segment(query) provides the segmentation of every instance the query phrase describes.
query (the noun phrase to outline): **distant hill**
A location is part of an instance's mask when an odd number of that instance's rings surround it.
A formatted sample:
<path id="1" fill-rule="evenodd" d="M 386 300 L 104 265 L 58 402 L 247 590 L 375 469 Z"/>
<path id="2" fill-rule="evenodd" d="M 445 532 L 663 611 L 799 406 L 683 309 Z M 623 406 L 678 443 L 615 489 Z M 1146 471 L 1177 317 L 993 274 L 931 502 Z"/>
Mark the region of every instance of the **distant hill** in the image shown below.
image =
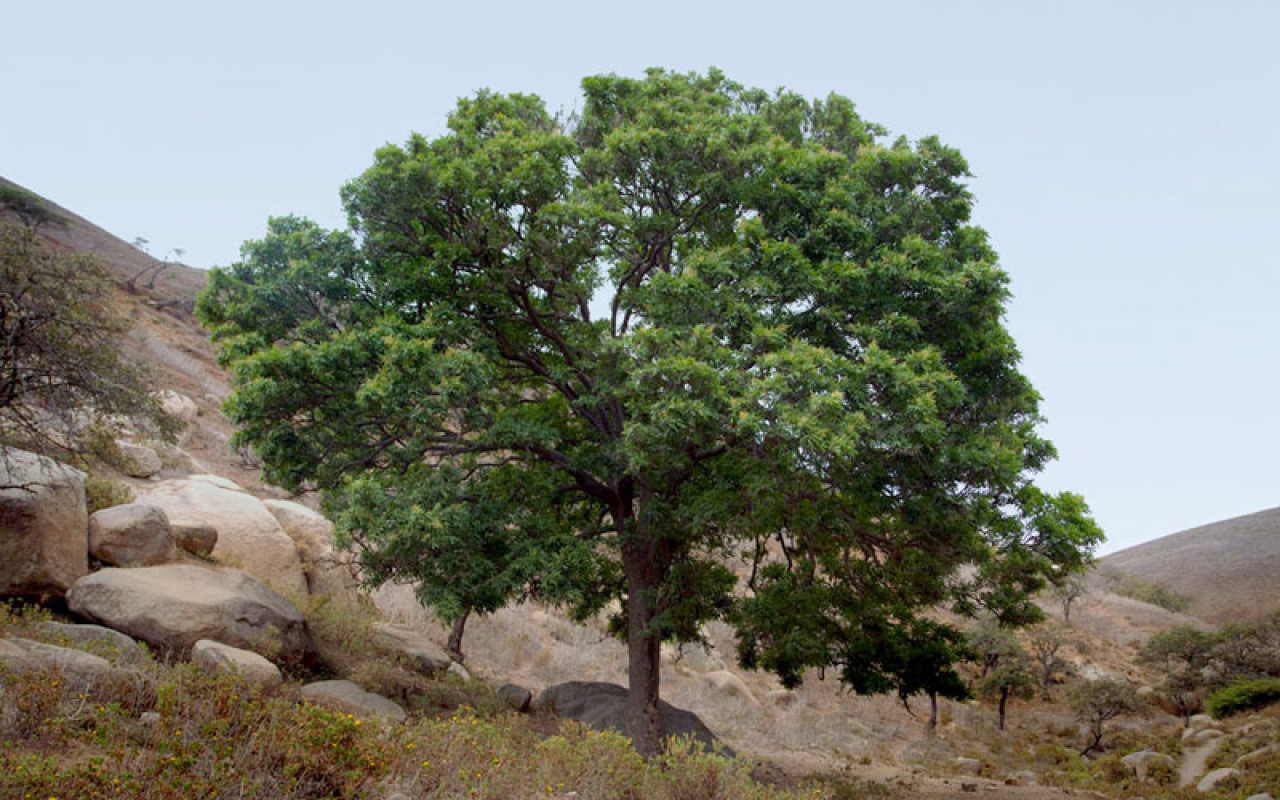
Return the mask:
<path id="1" fill-rule="evenodd" d="M 1253 620 L 1280 609 L 1280 508 L 1275 508 L 1186 530 L 1112 554 L 1100 560 L 1100 566 L 1114 568 L 1166 586 L 1189 598 L 1192 604 L 1186 613 L 1216 624 Z"/>

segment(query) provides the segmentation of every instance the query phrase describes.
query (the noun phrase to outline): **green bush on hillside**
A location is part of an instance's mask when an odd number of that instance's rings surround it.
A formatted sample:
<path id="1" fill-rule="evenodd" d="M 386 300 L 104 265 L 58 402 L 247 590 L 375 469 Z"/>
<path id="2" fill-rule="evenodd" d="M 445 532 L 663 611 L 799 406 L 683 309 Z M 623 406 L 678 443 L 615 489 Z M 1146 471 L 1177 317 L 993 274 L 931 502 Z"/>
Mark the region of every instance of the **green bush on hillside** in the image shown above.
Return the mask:
<path id="1" fill-rule="evenodd" d="M 1220 719 L 1224 717 L 1251 710 L 1256 710 L 1280 701 L 1280 679 L 1267 678 L 1237 682 L 1216 692 L 1209 697 L 1206 704 L 1209 713 L 1214 717 Z"/>
<path id="2" fill-rule="evenodd" d="M 1190 598 L 1160 584 L 1149 582 L 1129 573 L 1117 573 L 1112 579 L 1110 589 L 1116 594 L 1160 607 L 1175 613 L 1186 611 L 1190 605 Z"/>

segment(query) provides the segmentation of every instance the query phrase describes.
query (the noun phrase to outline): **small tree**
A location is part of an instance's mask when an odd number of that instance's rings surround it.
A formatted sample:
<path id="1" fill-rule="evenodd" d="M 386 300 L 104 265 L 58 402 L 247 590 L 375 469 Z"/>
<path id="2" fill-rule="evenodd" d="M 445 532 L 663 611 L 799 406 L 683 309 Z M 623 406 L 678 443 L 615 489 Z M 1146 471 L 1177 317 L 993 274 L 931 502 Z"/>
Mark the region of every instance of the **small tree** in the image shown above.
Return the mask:
<path id="1" fill-rule="evenodd" d="M 1100 747 L 1104 736 L 1105 723 L 1121 715 L 1135 713 L 1142 708 L 1141 701 L 1133 687 L 1127 683 L 1113 679 L 1082 680 L 1073 686 L 1069 696 L 1069 703 L 1077 718 L 1086 728 L 1088 738 L 1085 747 L 1079 752 L 1083 756 Z"/>
<path id="2" fill-rule="evenodd" d="M 1084 575 L 1078 573 L 1065 576 L 1052 584 L 1051 592 L 1061 605 L 1064 624 L 1071 625 L 1070 616 L 1073 605 L 1087 594 L 1089 590 L 1088 582 Z"/>
<path id="3" fill-rule="evenodd" d="M 110 279 L 92 257 L 72 255 L 45 245 L 34 228 L 0 222 L 0 443 L 72 459 L 107 455 L 110 450 L 94 422 L 113 416 L 124 416 L 154 427 L 158 435 L 167 436 L 176 430 L 177 421 L 163 414 L 159 401 L 148 390 L 149 375 L 121 358 L 117 341 L 125 326 L 109 307 Z"/>
<path id="4" fill-rule="evenodd" d="M 0 212 L 6 212 L 16 217 L 23 226 L 36 232 L 43 226 L 66 227 L 66 217 L 49 207 L 49 204 L 37 195 L 18 186 L 0 182 Z"/>
<path id="5" fill-rule="evenodd" d="M 143 237 L 135 237 L 132 243 L 134 247 L 146 254 L 146 262 L 142 268 L 126 279 L 126 285 L 131 292 L 137 292 L 137 281 L 144 276 L 150 275 L 146 286 L 148 290 L 153 289 L 160 274 L 172 267 L 185 253 L 184 248 L 172 248 L 163 259 L 155 259 L 149 255 L 149 241 Z"/>
<path id="6" fill-rule="evenodd" d="M 970 635 L 970 645 L 980 656 L 983 668 L 976 686 L 977 693 L 980 697 L 997 699 L 998 719 L 998 729 L 1004 731 L 1009 698 L 1028 699 L 1034 695 L 1035 681 L 1030 670 L 1030 660 L 1012 632 L 991 623 L 983 623 Z"/>
<path id="7" fill-rule="evenodd" d="M 1028 645 L 1032 658 L 1036 665 L 1041 699 L 1047 701 L 1051 699 L 1050 693 L 1053 677 L 1065 667 L 1066 663 L 1059 655 L 1060 650 L 1067 642 L 1057 630 L 1043 624 L 1031 630 L 1028 640 Z"/>
<path id="8" fill-rule="evenodd" d="M 1201 709 L 1205 681 L 1205 670 L 1211 663 L 1218 637 L 1187 626 L 1178 626 L 1153 636 L 1141 649 L 1138 658 L 1139 662 L 1163 672 L 1163 680 L 1158 690 L 1178 711 L 1187 727 L 1191 716 Z"/>

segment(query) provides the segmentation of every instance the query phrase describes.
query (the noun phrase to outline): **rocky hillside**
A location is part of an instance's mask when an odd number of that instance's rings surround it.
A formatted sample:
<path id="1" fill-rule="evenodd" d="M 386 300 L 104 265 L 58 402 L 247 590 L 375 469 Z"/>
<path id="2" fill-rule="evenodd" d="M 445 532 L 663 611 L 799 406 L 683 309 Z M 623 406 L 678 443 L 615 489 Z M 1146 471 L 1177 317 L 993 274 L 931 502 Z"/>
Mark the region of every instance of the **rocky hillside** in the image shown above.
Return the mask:
<path id="1" fill-rule="evenodd" d="M 1280 609 L 1280 507 L 1178 532 L 1110 555 L 1100 561 L 1102 566 L 1118 569 L 1172 589 L 1190 600 L 1189 614 L 1216 624 L 1254 620 Z"/>

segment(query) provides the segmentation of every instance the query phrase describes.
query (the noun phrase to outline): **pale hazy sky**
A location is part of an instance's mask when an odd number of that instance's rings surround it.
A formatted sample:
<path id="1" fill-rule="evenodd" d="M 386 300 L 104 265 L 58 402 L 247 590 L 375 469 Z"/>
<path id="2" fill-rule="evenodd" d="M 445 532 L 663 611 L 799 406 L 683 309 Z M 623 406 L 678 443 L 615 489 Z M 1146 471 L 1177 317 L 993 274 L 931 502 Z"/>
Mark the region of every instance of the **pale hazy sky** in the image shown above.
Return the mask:
<path id="1" fill-rule="evenodd" d="M 0 9 L 0 174 L 56 201 L 126 239 L 147 237 L 155 254 L 184 247 L 187 262 L 202 267 L 234 261 L 241 241 L 262 235 L 268 216 L 295 212 L 340 227 L 339 186 L 365 169 L 380 144 L 403 141 L 411 131 L 438 135 L 456 98 L 482 88 L 537 93 L 554 109 L 576 107 L 580 78 L 605 71 L 638 77 L 649 66 L 702 71 L 715 65 L 743 84 L 823 96 L 832 91 L 851 97 L 863 115 L 913 139 L 935 133 L 969 158 L 978 223 L 989 230 L 1013 285 L 1008 321 L 1024 353 L 1024 368 L 1040 391 L 1060 458 L 1041 478 L 1044 486 L 1084 493 L 1109 537 L 1106 552 L 1196 525 L 1278 505 L 1280 276 L 1276 243 L 1280 227 L 1280 2 L 790 2 L 506 3 L 286 2 L 8 2 Z"/>

